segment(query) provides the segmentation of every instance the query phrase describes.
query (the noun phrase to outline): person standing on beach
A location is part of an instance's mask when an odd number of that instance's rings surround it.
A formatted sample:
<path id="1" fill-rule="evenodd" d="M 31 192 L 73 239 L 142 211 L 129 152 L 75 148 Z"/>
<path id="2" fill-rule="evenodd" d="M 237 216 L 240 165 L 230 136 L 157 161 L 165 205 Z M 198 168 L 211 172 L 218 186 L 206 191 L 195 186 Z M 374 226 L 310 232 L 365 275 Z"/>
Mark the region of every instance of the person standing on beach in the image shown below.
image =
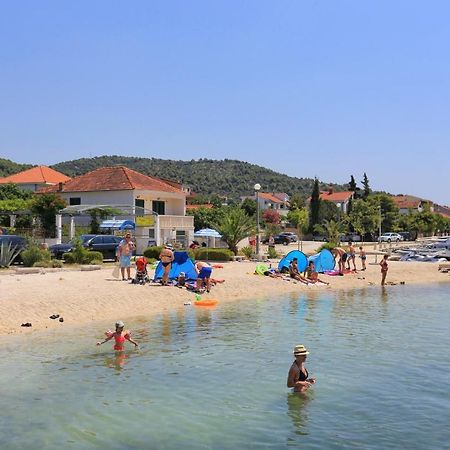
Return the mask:
<path id="1" fill-rule="evenodd" d="M 345 263 L 347 258 L 347 254 L 343 248 L 339 247 L 334 247 L 331 252 L 335 258 L 336 260 L 337 258 L 338 265 L 339 275 L 344 275 Z"/>
<path id="2" fill-rule="evenodd" d="M 362 246 L 359 247 L 360 253 L 359 257 L 360 255 L 362 265 L 362 269 L 360 270 L 365 271 L 366 269 L 366 253 Z"/>
<path id="3" fill-rule="evenodd" d="M 174 255 L 170 245 L 166 245 L 162 251 L 161 252 L 159 258 L 163 267 L 164 271 L 162 278 L 162 282 L 163 286 L 168 284 L 169 275 L 172 265 L 172 263 L 174 259 Z"/>
<path id="4" fill-rule="evenodd" d="M 287 387 L 294 389 L 294 392 L 306 392 L 311 385 L 315 383 L 315 378 L 310 378 L 307 370 L 304 365 L 306 358 L 309 353 L 305 347 L 305 346 L 300 344 L 294 347 L 294 354 L 295 360 L 292 364 L 289 371 L 288 376 L 287 383 Z"/>
<path id="5" fill-rule="evenodd" d="M 117 248 L 116 254 L 116 258 L 119 262 L 122 277 L 122 281 L 131 280 L 130 267 L 131 269 L 131 257 L 135 247 L 132 238 L 131 233 L 127 232 L 123 240 L 119 244 Z M 125 268 L 127 273 L 127 279 L 125 276 Z"/>
<path id="6" fill-rule="evenodd" d="M 349 241 L 348 243 L 347 262 L 347 269 L 350 270 L 351 270 L 350 263 L 353 262 L 353 269 L 356 273 L 356 266 L 355 262 L 356 256 L 356 251 L 352 241 Z"/>
<path id="7" fill-rule="evenodd" d="M 388 264 L 387 262 L 389 255 L 385 254 L 379 264 L 381 267 L 381 285 L 384 286 L 388 270 Z"/>

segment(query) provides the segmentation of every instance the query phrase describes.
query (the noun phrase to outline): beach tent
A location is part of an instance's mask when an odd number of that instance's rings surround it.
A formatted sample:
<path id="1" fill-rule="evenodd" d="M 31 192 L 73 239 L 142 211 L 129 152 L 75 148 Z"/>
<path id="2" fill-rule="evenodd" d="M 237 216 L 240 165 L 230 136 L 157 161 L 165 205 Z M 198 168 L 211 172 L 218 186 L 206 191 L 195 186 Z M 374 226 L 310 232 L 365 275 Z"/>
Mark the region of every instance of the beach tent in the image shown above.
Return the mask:
<path id="1" fill-rule="evenodd" d="M 332 271 L 335 266 L 335 261 L 334 257 L 331 252 L 327 249 L 323 249 L 322 251 L 316 254 L 309 257 L 307 262 L 312 261 L 314 262 L 315 270 L 317 272 L 321 272 Z"/>
<path id="2" fill-rule="evenodd" d="M 129 220 L 105 220 L 100 223 L 99 228 L 104 230 L 105 229 L 118 230 L 122 231 L 127 230 L 135 230 L 135 224 L 133 221 Z"/>
<path id="3" fill-rule="evenodd" d="M 295 258 L 297 258 L 298 268 L 299 272 L 303 272 L 306 269 L 308 262 L 306 255 L 302 252 L 298 250 L 293 250 L 280 260 L 278 267 L 279 270 L 281 271 L 283 267 L 288 269 L 289 267 L 290 262 Z"/>
<path id="4" fill-rule="evenodd" d="M 187 252 L 174 252 L 174 260 L 171 269 L 169 273 L 169 279 L 175 279 L 179 276 L 180 272 L 185 272 L 186 279 L 193 280 L 197 280 L 197 274 L 195 270 L 194 265 Z M 159 262 L 155 270 L 154 281 L 161 279 L 164 272 L 163 267 L 161 262 Z"/>

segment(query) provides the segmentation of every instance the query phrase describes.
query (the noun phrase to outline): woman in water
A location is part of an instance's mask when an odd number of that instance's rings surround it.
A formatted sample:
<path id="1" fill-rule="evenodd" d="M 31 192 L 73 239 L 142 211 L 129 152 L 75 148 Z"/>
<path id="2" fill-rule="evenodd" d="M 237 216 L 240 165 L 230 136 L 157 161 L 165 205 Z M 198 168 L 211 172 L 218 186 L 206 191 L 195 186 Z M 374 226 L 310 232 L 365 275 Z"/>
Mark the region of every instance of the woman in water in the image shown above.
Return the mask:
<path id="1" fill-rule="evenodd" d="M 96 343 L 101 346 L 104 342 L 105 343 L 114 338 L 115 342 L 114 349 L 116 351 L 124 351 L 124 343 L 126 339 L 137 347 L 138 343 L 133 340 L 130 336 L 130 330 L 124 330 L 124 323 L 121 321 L 117 321 L 115 325 L 115 332 L 110 331 L 106 333 L 107 337 L 104 341 Z"/>
<path id="2" fill-rule="evenodd" d="M 308 390 L 311 385 L 315 383 L 315 378 L 310 378 L 307 370 L 304 366 L 304 364 L 306 357 L 309 353 L 303 345 L 296 345 L 294 349 L 294 353 L 295 361 L 293 362 L 289 371 L 287 382 L 287 387 L 294 389 L 294 392 L 304 392 Z"/>

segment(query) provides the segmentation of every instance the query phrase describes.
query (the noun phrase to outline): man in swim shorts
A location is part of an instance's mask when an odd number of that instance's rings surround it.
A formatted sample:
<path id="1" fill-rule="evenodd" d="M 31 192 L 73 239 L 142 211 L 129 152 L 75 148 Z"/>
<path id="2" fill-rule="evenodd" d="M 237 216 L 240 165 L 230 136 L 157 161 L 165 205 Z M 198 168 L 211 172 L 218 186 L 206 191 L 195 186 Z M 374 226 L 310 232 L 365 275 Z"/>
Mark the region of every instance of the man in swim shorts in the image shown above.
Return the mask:
<path id="1" fill-rule="evenodd" d="M 133 251 L 135 247 L 132 238 L 131 233 L 127 232 L 125 235 L 124 239 L 120 242 L 116 252 L 116 258 L 119 262 L 122 277 L 122 281 L 131 280 L 130 270 L 131 266 L 131 258 Z M 125 268 L 127 272 L 127 278 L 125 278 Z"/>
<path id="2" fill-rule="evenodd" d="M 197 261 L 194 266 L 197 274 L 197 283 L 196 288 L 198 292 L 203 286 L 206 286 L 206 290 L 209 294 L 210 290 L 210 284 L 211 286 L 210 280 L 212 272 L 212 268 L 207 262 Z"/>
<path id="3" fill-rule="evenodd" d="M 170 245 L 166 245 L 162 251 L 161 252 L 159 258 L 163 267 L 164 271 L 162 278 L 162 282 L 163 286 L 168 284 L 169 275 L 172 265 L 172 263 L 174 259 L 174 255 Z"/>
<path id="4" fill-rule="evenodd" d="M 339 275 L 344 275 L 345 263 L 347 259 L 347 254 L 343 248 L 339 247 L 336 247 L 331 250 L 331 252 L 335 258 L 335 259 L 339 259 L 338 260 Z"/>

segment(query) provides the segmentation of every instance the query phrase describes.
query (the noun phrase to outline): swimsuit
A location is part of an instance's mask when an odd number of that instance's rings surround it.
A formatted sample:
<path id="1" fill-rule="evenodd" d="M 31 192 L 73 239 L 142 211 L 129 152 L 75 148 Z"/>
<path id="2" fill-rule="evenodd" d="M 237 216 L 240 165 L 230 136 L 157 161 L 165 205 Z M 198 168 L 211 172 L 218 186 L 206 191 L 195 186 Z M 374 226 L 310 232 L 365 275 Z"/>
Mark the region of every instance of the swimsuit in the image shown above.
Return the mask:
<path id="1" fill-rule="evenodd" d="M 123 351 L 124 349 L 123 344 L 125 341 L 128 336 L 129 338 L 129 334 L 128 333 L 123 336 L 121 334 L 119 335 L 115 335 L 114 338 L 115 342 L 114 349 L 116 351 Z"/>
<path id="2" fill-rule="evenodd" d="M 120 258 L 120 267 L 122 268 L 126 268 L 131 266 L 131 256 L 129 255 L 121 255 Z"/>
<path id="3" fill-rule="evenodd" d="M 171 263 L 172 262 L 161 262 L 162 266 L 165 267 L 169 266 Z"/>
<path id="4" fill-rule="evenodd" d="M 299 366 L 299 377 L 297 381 L 306 381 L 308 379 L 309 375 L 307 370 L 305 367 L 304 369 L 306 372 L 306 374 L 301 371 Z M 297 362 L 294 363 L 296 364 L 298 368 L 298 366 Z"/>
<path id="5" fill-rule="evenodd" d="M 198 275 L 198 278 L 203 279 L 209 279 L 210 277 L 212 272 L 212 268 L 210 267 L 202 267 Z"/>

